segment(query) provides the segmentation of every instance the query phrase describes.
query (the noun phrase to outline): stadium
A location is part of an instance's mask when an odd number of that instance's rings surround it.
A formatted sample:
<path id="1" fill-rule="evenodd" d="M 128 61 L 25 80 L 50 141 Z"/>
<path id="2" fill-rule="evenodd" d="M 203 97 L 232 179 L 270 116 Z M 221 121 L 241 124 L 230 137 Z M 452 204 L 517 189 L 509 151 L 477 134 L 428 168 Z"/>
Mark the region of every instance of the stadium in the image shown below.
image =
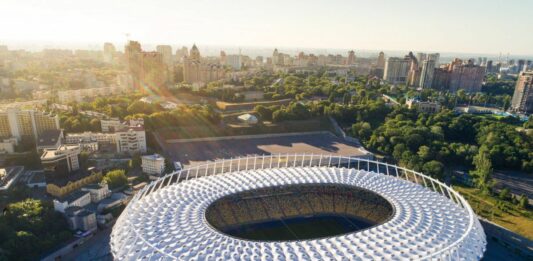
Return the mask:
<path id="1" fill-rule="evenodd" d="M 293 154 L 246 157 L 209 163 L 169 174 L 152 183 L 136 194 L 118 220 L 111 233 L 111 251 L 116 260 L 367 260 L 381 259 L 394 260 L 480 260 L 483 256 L 487 242 L 482 227 L 467 202 L 454 190 L 437 180 L 414 171 L 381 162 L 358 158 L 324 155 Z"/>

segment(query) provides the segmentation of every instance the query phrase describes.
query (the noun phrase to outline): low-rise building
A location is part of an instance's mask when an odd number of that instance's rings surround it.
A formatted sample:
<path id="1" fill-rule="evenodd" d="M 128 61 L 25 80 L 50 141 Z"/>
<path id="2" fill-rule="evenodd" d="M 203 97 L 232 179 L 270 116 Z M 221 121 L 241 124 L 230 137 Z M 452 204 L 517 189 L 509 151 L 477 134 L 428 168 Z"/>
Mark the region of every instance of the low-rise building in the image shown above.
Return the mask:
<path id="1" fill-rule="evenodd" d="M 86 191 L 90 193 L 91 201 L 93 203 L 97 203 L 111 195 L 111 192 L 108 187 L 108 184 L 104 183 L 100 183 L 102 184 L 90 184 L 81 188 L 82 191 Z"/>
<path id="2" fill-rule="evenodd" d="M 104 119 L 100 120 L 101 126 L 101 131 L 105 133 L 112 132 L 122 129 L 123 126 L 121 122 L 118 118 L 111 118 L 109 119 Z"/>
<path id="3" fill-rule="evenodd" d="M 421 112 L 428 113 L 436 113 L 440 111 L 440 104 L 436 102 L 422 102 L 415 99 L 407 99 L 406 104 L 409 109 L 413 109 L 414 108 Z"/>
<path id="4" fill-rule="evenodd" d="M 92 231 L 97 229 L 97 220 L 96 216 L 94 212 L 81 207 L 73 206 L 66 209 L 64 214 L 67 219 L 70 229 L 75 230 L 88 231 Z"/>
<path id="5" fill-rule="evenodd" d="M 56 177 L 66 177 L 70 173 L 74 171 L 79 169 L 79 155 L 81 151 L 79 146 L 75 145 L 62 145 L 55 149 L 45 149 L 41 157 L 41 162 L 45 171 L 45 176 Z"/>
<path id="6" fill-rule="evenodd" d="M 165 166 L 165 158 L 158 154 L 153 154 L 155 155 L 148 155 L 142 156 L 142 169 L 144 173 L 151 175 L 155 175 L 159 176 L 160 175 L 164 172 Z"/>
<path id="7" fill-rule="evenodd" d="M 98 204 L 97 208 L 97 212 L 100 213 L 106 210 L 112 209 L 120 206 L 123 205 L 127 204 L 129 197 L 123 193 L 114 193 L 109 197 L 105 199 L 104 199 Z"/>
<path id="8" fill-rule="evenodd" d="M 15 152 L 15 146 L 17 145 L 17 141 L 16 138 L 7 138 L 0 141 L 0 154 L 11 154 Z"/>
<path id="9" fill-rule="evenodd" d="M 77 190 L 61 198 L 55 199 L 53 200 L 54 210 L 58 211 L 59 212 L 64 213 L 67 208 L 76 206 L 77 207 L 83 207 L 91 203 L 91 199 L 90 192 L 88 191 Z"/>

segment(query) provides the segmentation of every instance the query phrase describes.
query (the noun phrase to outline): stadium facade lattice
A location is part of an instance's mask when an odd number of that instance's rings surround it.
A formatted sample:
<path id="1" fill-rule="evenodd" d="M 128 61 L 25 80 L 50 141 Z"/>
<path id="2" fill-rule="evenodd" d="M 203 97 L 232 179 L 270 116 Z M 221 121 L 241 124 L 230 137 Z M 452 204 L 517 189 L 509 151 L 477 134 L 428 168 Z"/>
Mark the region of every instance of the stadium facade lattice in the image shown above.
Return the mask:
<path id="1" fill-rule="evenodd" d="M 485 234 L 476 216 L 464 198 L 450 187 L 432 178 L 411 170 L 380 162 L 359 158 L 298 154 L 258 156 L 224 160 L 197 166 L 167 175 L 152 183 L 136 194 L 115 224 L 111 236 L 111 250 L 115 260 L 363 260 L 478 260 L 482 258 L 486 245 Z M 355 225 L 343 233 L 316 237 L 302 236 L 291 232 L 293 238 L 276 237 L 263 240 L 255 234 L 234 234 L 240 225 L 321 215 L 351 216 L 364 221 L 361 226 Z"/>

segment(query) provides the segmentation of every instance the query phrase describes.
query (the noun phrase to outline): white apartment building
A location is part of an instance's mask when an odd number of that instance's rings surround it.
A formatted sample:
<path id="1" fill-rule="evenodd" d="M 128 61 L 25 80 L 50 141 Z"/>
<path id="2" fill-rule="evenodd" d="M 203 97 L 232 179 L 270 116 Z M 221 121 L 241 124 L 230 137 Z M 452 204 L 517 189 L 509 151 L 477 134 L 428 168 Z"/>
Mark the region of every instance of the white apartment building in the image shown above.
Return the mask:
<path id="1" fill-rule="evenodd" d="M 120 152 L 134 153 L 135 152 L 146 153 L 147 149 L 146 142 L 146 136 L 145 131 L 143 126 L 131 126 L 126 129 L 116 133 L 117 147 L 117 151 Z"/>
<path id="2" fill-rule="evenodd" d="M 158 154 L 153 154 L 155 155 L 150 155 L 142 156 L 142 169 L 144 173 L 151 175 L 155 175 L 159 176 L 160 175 L 164 172 L 165 164 L 165 160 L 162 156 Z"/>
<path id="3" fill-rule="evenodd" d="M 384 74 L 384 80 L 392 84 L 406 83 L 409 70 L 411 61 L 408 58 L 389 57 L 385 65 Z"/>
<path id="4" fill-rule="evenodd" d="M 53 201 L 54 209 L 59 212 L 64 213 L 67 208 L 76 206 L 79 207 L 83 207 L 91 203 L 91 199 L 90 192 L 86 191 L 77 190 L 60 199 L 54 199 Z"/>
<path id="5" fill-rule="evenodd" d="M 86 191 L 90 193 L 91 201 L 93 203 L 97 203 L 111 195 L 111 191 L 109 190 L 108 186 L 105 182 L 101 184 L 91 184 L 81 188 L 82 191 Z"/>
<path id="6" fill-rule="evenodd" d="M 31 137 L 35 140 L 42 132 L 49 130 L 59 130 L 59 119 L 58 115 L 54 115 L 32 110 L 21 110 L 17 108 L 8 108 L 4 111 L 0 111 L 0 137 L 7 138 L 13 137 L 20 141 L 22 137 Z"/>
<path id="7" fill-rule="evenodd" d="M 65 210 L 65 215 L 67 219 L 70 229 L 72 230 L 93 231 L 97 229 L 97 220 L 96 216 L 94 212 L 80 207 L 70 207 Z"/>

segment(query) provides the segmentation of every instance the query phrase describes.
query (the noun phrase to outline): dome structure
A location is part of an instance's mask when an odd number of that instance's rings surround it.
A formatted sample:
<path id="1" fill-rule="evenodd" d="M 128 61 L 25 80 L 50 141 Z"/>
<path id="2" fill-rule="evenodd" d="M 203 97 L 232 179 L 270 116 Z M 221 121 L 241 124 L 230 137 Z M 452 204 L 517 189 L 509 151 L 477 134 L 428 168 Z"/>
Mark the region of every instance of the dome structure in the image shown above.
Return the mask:
<path id="1" fill-rule="evenodd" d="M 456 192 L 444 184 L 422 174 L 392 165 L 364 159 L 310 155 L 278 155 L 242 158 L 216 162 L 170 174 L 147 186 L 134 197 L 117 221 L 111 236 L 111 251 L 116 260 L 348 260 L 480 260 L 485 250 L 486 240 L 482 227 L 467 202 Z M 380 222 L 364 229 L 348 233 L 324 237 L 299 240 L 273 241 L 244 239 L 219 231 L 206 213 L 219 201 L 235 195 L 252 195 L 256 190 L 264 194 L 270 188 L 289 187 L 293 189 L 311 186 L 337 186 L 369 192 L 361 195 L 377 195 L 384 200 L 370 200 L 376 204 L 392 206 L 383 208 L 388 214 L 375 217 Z M 229 213 L 237 219 L 244 216 L 236 210 Z M 219 213 L 219 223 L 231 223 Z M 295 200 L 285 204 L 299 208 Z M 323 201 L 324 211 L 329 206 Z M 250 205 L 246 205 L 247 211 L 252 211 Z M 329 210 L 337 208 L 331 205 Z"/>

